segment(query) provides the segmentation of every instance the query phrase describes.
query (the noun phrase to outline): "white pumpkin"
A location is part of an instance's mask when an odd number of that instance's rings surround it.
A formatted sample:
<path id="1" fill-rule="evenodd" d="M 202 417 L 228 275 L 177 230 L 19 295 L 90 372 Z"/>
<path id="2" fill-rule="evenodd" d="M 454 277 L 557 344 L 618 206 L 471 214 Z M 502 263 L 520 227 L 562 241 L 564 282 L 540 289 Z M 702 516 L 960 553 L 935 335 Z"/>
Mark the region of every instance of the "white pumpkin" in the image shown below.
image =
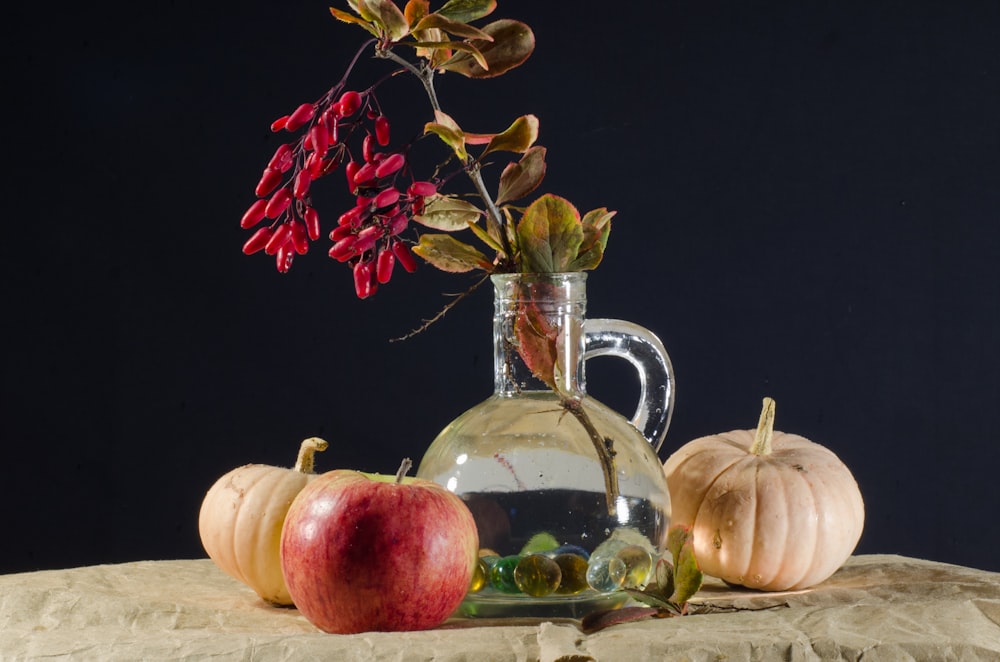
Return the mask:
<path id="1" fill-rule="evenodd" d="M 839 569 L 855 549 L 863 529 L 865 513 L 862 496 L 852 473 L 832 451 L 801 436 L 773 431 L 774 401 L 767 397 L 757 430 L 740 430 L 703 437 L 687 443 L 671 455 L 664 464 L 672 505 L 672 523 L 691 526 L 696 557 L 703 572 L 735 585 L 770 591 L 803 589 L 823 581 Z"/>
<path id="2" fill-rule="evenodd" d="M 199 516 L 199 531 L 202 543 L 209 556 L 222 571 L 252 588 L 263 600 L 276 605 L 291 605 L 292 601 L 283 578 L 280 562 L 280 541 L 282 527 L 290 505 L 298 494 L 316 475 L 313 471 L 315 452 L 324 450 L 328 444 L 320 438 L 309 438 L 302 442 L 295 467 L 291 469 L 259 464 L 244 465 L 225 474 L 209 489 L 201 505 Z"/>

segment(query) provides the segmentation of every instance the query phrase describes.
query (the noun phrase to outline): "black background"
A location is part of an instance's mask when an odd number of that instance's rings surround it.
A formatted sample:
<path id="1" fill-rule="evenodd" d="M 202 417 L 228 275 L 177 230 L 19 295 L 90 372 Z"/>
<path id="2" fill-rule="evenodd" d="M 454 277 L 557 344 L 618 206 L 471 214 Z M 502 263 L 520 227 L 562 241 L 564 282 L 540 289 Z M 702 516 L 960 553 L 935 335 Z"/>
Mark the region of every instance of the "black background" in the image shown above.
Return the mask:
<path id="1" fill-rule="evenodd" d="M 755 425 L 763 395 L 777 399 L 777 427 L 828 445 L 852 468 L 865 497 L 868 517 L 858 553 L 898 553 L 1000 571 L 997 410 L 1000 324 L 1000 4 L 990 1 L 544 3 L 502 0 L 494 17 L 522 18 L 536 30 L 537 50 L 524 67 L 488 82 L 441 76 L 438 90 L 445 108 L 470 131 L 497 131 L 523 112 L 538 114 L 550 169 L 543 189 L 570 198 L 582 211 L 603 205 L 618 211 L 605 261 L 589 278 L 589 315 L 633 320 L 658 333 L 672 355 L 678 383 L 675 417 L 661 456 L 697 436 Z M 391 344 L 472 281 L 425 268 L 397 278 L 369 301 L 355 299 L 348 269 L 327 258 L 321 241 L 284 276 L 263 255 L 243 256 L 239 218 L 253 199 L 252 188 L 279 140 L 267 129 L 271 121 L 334 85 L 365 33 L 332 20 L 323 2 L 250 1 L 239 3 L 129 3 L 10 9 L 6 107 L 3 358 L 0 573 L 138 559 L 201 557 L 196 515 L 204 491 L 227 470 L 251 461 L 290 466 L 301 438 L 320 434 L 332 443 L 317 465 L 393 472 L 404 454 L 418 458 L 440 428 L 491 391 L 490 294 L 485 287 L 416 339 Z M 628 411 L 636 392 L 627 368 L 605 359 L 588 365 L 590 393 Z M 414 80 L 398 79 L 380 96 L 399 126 L 428 120 L 428 108 Z M 326 228 L 351 202 L 335 176 L 319 195 Z M 359 72 L 384 72 L 384 63 L 363 63 Z"/>

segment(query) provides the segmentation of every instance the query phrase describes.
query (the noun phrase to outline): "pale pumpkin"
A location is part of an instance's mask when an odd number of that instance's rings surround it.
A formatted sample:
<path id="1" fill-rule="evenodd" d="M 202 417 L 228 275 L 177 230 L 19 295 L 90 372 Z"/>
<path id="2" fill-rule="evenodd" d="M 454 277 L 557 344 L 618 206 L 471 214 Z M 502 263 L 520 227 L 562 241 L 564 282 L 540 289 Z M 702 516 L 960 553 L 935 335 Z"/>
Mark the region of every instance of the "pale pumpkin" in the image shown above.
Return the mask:
<path id="1" fill-rule="evenodd" d="M 672 506 L 672 523 L 692 527 L 695 555 L 703 572 L 735 585 L 770 591 L 803 589 L 823 581 L 839 569 L 855 549 L 863 529 L 865 514 L 861 492 L 850 470 L 831 450 L 800 436 L 773 431 L 774 401 L 767 397 L 757 430 L 739 430 L 695 439 L 674 452 L 664 464 Z"/>
<path id="2" fill-rule="evenodd" d="M 283 578 L 280 562 L 280 542 L 282 526 L 293 499 L 314 477 L 314 453 L 326 449 L 327 442 L 318 438 L 309 438 L 302 442 L 295 467 L 291 469 L 261 464 L 249 464 L 237 468 L 220 477 L 207 492 L 199 512 L 199 533 L 205 550 L 218 567 L 231 576 L 249 586 L 265 601 L 278 605 L 291 605 L 292 601 Z"/>

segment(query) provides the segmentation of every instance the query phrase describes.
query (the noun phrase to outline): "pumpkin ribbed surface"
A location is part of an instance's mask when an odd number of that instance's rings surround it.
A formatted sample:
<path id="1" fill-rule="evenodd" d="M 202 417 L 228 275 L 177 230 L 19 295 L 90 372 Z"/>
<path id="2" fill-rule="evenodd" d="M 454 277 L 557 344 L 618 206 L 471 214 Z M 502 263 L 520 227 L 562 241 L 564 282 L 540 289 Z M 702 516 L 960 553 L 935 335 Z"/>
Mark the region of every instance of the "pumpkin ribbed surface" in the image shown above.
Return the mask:
<path id="1" fill-rule="evenodd" d="M 303 442 L 296 467 L 292 469 L 260 464 L 249 464 L 236 468 L 219 478 L 207 492 L 199 513 L 199 532 L 203 546 L 211 559 L 227 574 L 249 586 L 264 600 L 277 605 L 291 605 L 292 601 L 283 578 L 280 562 L 280 542 L 282 526 L 292 502 L 309 481 L 317 477 L 312 471 L 314 451 L 326 449 L 326 441 L 311 437 Z"/>
<path id="2" fill-rule="evenodd" d="M 860 491 L 850 471 L 831 450 L 797 435 L 773 432 L 770 453 L 758 455 L 749 451 L 754 443 L 754 430 L 739 430 L 693 440 L 672 454 L 664 466 L 671 498 L 673 524 L 691 525 L 694 538 L 695 554 L 702 571 L 730 583 L 763 590 L 784 590 L 805 588 L 825 580 L 843 564 L 858 544 L 864 524 L 864 506 Z"/>

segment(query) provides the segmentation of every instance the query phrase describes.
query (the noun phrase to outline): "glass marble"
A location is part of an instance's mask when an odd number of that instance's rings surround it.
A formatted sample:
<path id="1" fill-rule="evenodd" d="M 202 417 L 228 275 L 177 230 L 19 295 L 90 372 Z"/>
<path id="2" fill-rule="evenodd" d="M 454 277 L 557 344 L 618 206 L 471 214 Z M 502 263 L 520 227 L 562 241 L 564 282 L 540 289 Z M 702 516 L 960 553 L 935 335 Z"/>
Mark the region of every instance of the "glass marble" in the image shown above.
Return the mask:
<path id="1" fill-rule="evenodd" d="M 563 554 L 571 554 L 581 556 L 584 560 L 588 560 L 590 556 L 590 552 L 578 545 L 566 544 L 567 545 L 562 545 L 552 550 L 549 554 L 554 557 Z"/>
<path id="2" fill-rule="evenodd" d="M 625 569 L 625 574 L 622 585 L 626 588 L 643 588 L 649 580 L 653 565 L 652 555 L 641 545 L 627 545 L 615 552 L 615 557 L 623 562 Z"/>
<path id="3" fill-rule="evenodd" d="M 561 570 L 559 565 L 552 559 L 542 554 L 528 554 L 520 559 L 514 570 L 514 579 L 517 586 L 523 593 L 536 597 L 542 597 L 553 593 L 561 583 Z"/>
<path id="4" fill-rule="evenodd" d="M 607 539 L 595 548 L 590 557 L 587 578 L 589 585 L 594 589 L 601 592 L 619 590 L 624 582 L 626 571 L 625 563 L 615 555 L 628 544 L 621 540 L 613 537 Z"/>
<path id="5" fill-rule="evenodd" d="M 474 593 L 478 592 L 484 588 L 489 582 L 490 564 L 486 559 L 480 556 L 477 560 L 470 583 L 469 592 Z"/>
<path id="6" fill-rule="evenodd" d="M 588 564 L 587 559 L 577 553 L 561 553 L 552 558 L 561 571 L 561 581 L 555 592 L 564 595 L 570 595 L 579 593 L 587 589 L 589 585 L 587 580 Z"/>
<path id="7" fill-rule="evenodd" d="M 625 579 L 626 569 L 624 562 L 615 556 L 607 557 L 598 557 L 592 556 L 589 562 L 587 573 L 587 581 L 590 587 L 600 592 L 607 592 L 620 589 Z"/>
<path id="8" fill-rule="evenodd" d="M 490 572 L 490 583 L 493 588 L 501 592 L 514 594 L 520 592 L 514 577 L 514 573 L 517 566 L 521 559 L 519 555 L 510 555 L 498 559 L 492 566 Z"/>

